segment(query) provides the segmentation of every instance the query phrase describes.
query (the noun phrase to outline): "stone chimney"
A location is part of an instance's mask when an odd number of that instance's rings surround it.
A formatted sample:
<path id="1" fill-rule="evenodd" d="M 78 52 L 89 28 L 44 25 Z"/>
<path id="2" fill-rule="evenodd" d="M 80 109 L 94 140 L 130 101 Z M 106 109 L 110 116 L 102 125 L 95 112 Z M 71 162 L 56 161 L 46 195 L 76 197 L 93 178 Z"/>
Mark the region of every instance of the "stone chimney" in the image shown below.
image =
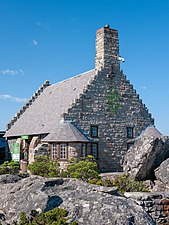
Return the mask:
<path id="1" fill-rule="evenodd" d="M 97 30 L 96 35 L 96 48 L 95 65 L 95 69 L 98 71 L 102 69 L 102 68 L 107 69 L 111 69 L 111 71 L 113 67 L 114 72 L 120 69 L 120 62 L 118 58 L 119 56 L 119 48 L 118 31 L 109 27 L 109 25 L 105 25 L 104 27 Z"/>

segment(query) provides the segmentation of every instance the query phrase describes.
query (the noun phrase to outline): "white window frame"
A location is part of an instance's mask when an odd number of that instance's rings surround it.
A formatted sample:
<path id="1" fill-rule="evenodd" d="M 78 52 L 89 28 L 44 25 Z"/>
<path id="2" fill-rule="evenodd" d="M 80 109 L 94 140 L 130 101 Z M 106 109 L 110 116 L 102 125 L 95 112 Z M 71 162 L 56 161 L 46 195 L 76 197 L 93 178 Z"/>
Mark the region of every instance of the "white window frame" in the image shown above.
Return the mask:
<path id="1" fill-rule="evenodd" d="M 60 143 L 60 160 L 67 160 L 67 144 L 65 143 Z"/>
<path id="2" fill-rule="evenodd" d="M 57 143 L 53 143 L 52 146 L 52 157 L 53 161 L 54 159 L 58 159 L 58 144 Z"/>

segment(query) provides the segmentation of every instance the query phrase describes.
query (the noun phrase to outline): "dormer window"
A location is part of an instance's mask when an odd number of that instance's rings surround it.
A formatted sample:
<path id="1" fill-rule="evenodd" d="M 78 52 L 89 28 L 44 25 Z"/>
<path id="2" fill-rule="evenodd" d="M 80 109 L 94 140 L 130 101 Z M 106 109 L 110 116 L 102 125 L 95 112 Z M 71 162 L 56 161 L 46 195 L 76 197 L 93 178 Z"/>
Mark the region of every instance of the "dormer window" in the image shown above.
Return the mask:
<path id="1" fill-rule="evenodd" d="M 98 126 L 96 126 L 92 125 L 91 128 L 91 137 L 95 138 L 98 137 Z"/>

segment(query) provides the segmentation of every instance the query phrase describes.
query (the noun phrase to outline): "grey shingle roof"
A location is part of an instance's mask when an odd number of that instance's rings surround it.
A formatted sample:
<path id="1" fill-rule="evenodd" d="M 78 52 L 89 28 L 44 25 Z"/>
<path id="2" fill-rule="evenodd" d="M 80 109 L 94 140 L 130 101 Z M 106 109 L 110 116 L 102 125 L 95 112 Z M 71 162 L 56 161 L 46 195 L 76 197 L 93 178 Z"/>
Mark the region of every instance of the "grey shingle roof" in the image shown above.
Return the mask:
<path id="1" fill-rule="evenodd" d="M 95 70 L 92 70 L 85 73 L 76 76 L 66 80 L 47 87 L 30 106 L 26 110 L 14 124 L 6 133 L 5 137 L 15 136 L 28 135 L 48 133 L 54 131 L 62 117 L 63 113 L 66 113 L 67 111 L 72 105 L 79 96 L 83 92 L 85 88 L 94 78 L 95 74 Z"/>
<path id="2" fill-rule="evenodd" d="M 89 142 L 89 140 L 75 127 L 72 123 L 66 122 L 61 122 L 56 126 L 55 131 L 54 131 L 47 135 L 42 141 L 47 142 Z"/>

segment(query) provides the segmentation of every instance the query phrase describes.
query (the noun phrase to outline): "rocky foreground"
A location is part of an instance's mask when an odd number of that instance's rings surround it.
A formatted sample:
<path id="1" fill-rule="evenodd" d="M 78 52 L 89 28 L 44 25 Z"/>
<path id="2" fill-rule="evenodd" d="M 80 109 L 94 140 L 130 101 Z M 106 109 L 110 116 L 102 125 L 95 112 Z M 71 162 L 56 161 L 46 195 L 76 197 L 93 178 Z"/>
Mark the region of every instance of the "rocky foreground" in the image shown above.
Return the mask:
<path id="1" fill-rule="evenodd" d="M 4 225 L 18 219 L 21 211 L 25 211 L 29 215 L 32 210 L 43 211 L 47 211 L 56 207 L 60 207 L 64 208 L 69 212 L 68 223 L 75 219 L 80 225 L 105 225 L 109 224 L 114 225 L 148 225 L 155 224 L 145 211 L 143 211 L 142 207 L 136 204 L 131 200 L 118 195 L 116 188 L 101 187 L 96 185 L 90 185 L 81 181 L 73 179 L 51 179 L 34 176 L 22 179 L 15 176 L 7 175 L 0 175 L 0 222 Z"/>

